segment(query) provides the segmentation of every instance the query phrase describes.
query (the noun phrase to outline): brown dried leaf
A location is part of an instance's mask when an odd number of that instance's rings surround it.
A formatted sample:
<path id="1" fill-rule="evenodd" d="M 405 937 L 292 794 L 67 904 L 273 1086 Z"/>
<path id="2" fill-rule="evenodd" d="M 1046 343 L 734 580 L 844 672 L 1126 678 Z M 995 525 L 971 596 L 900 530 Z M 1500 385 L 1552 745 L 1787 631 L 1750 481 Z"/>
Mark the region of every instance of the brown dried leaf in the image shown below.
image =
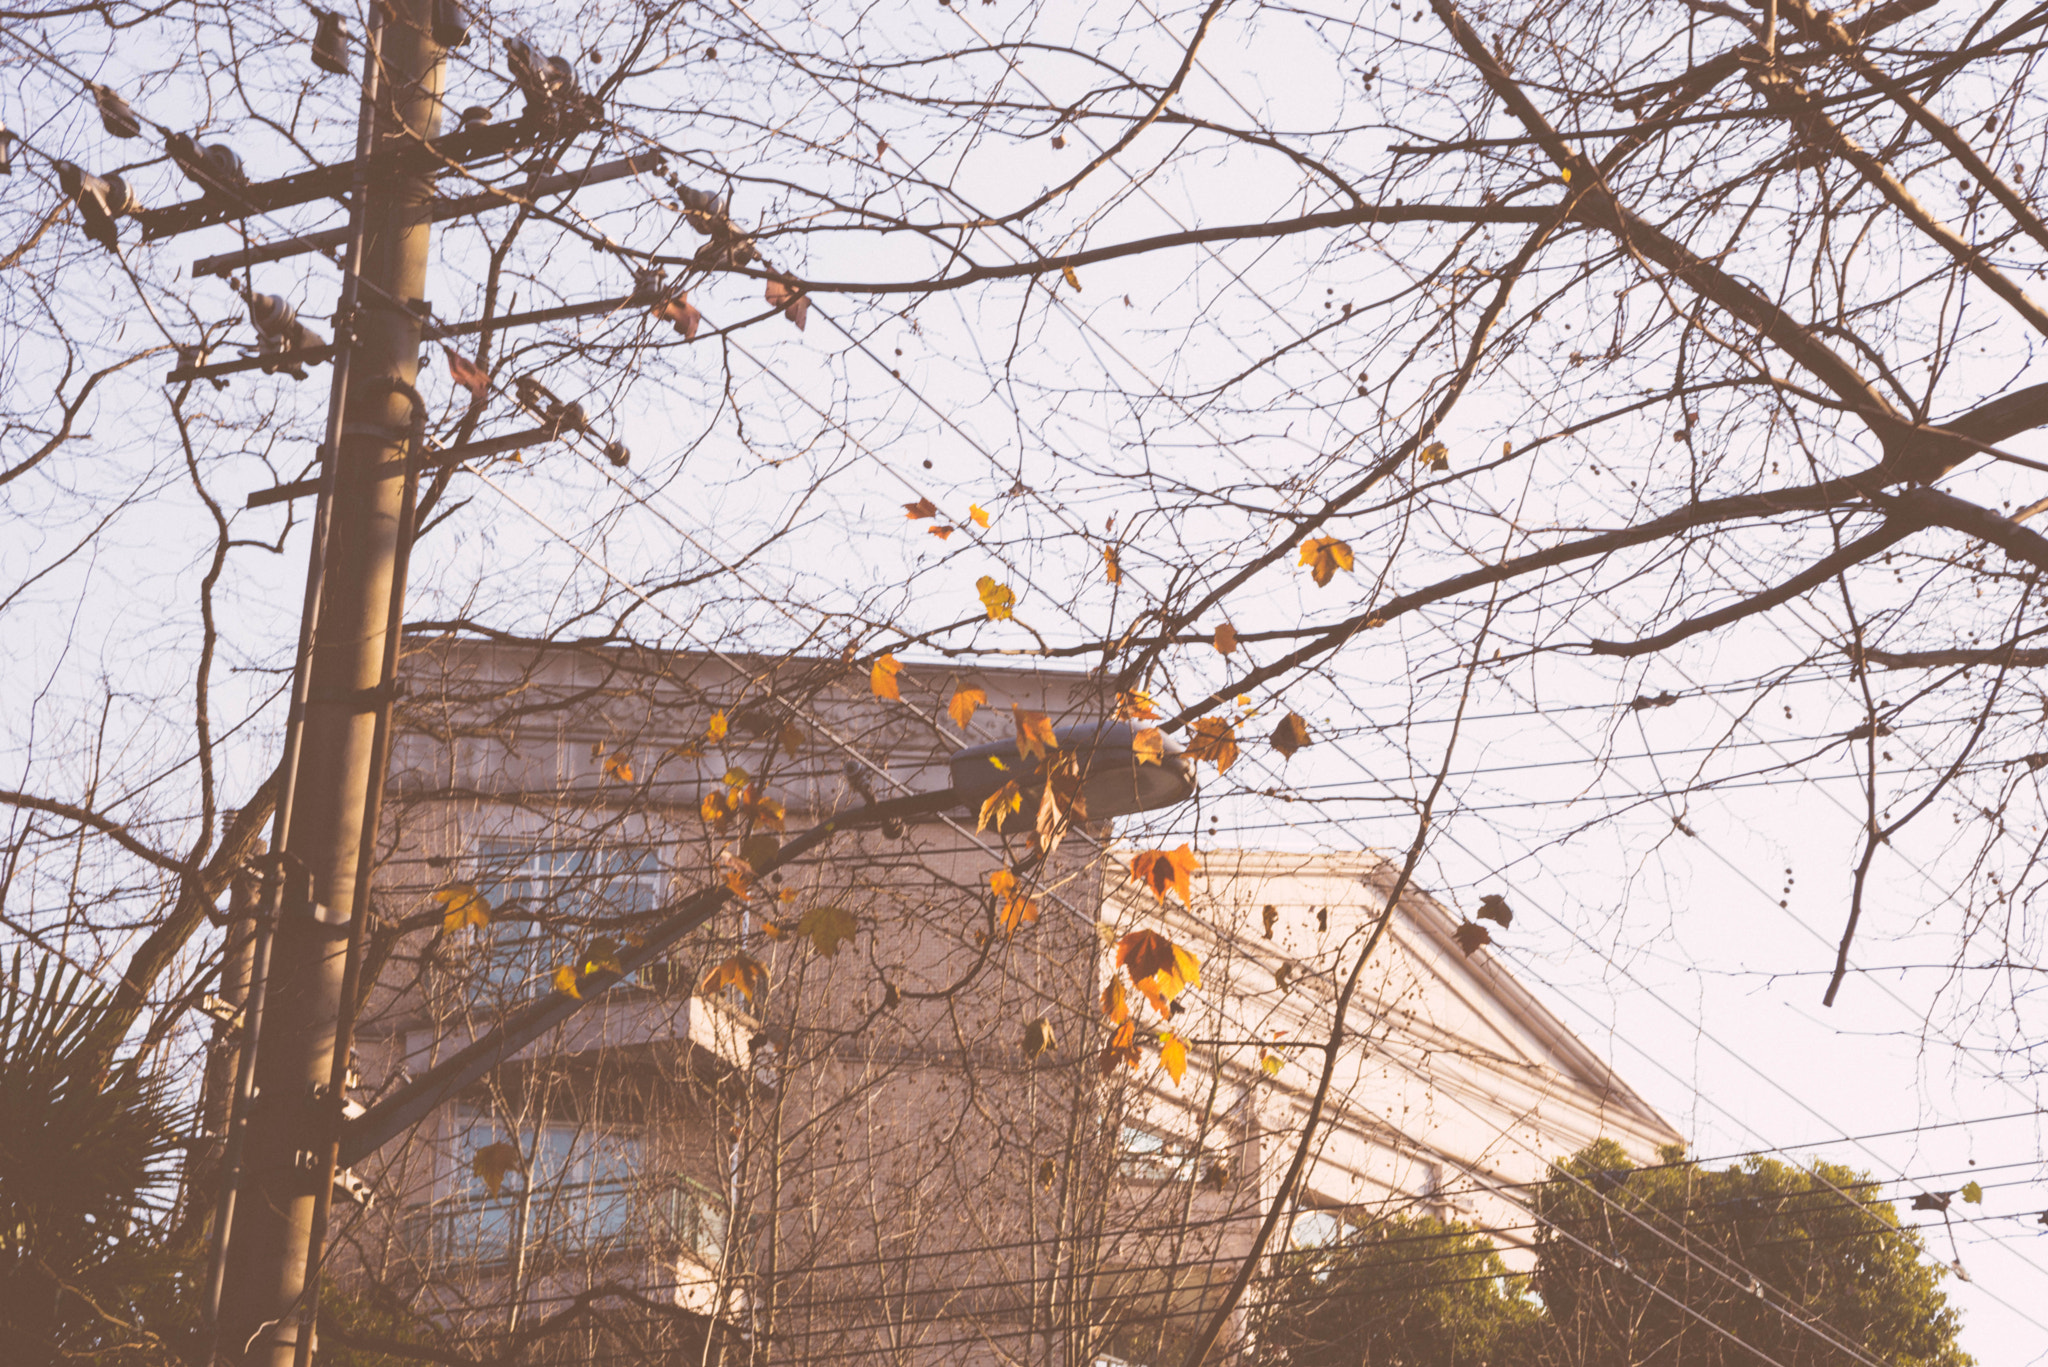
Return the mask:
<path id="1" fill-rule="evenodd" d="M 472 1173 L 482 1181 L 491 1196 L 495 1198 L 500 1194 L 505 1176 L 512 1170 L 523 1166 L 523 1157 L 513 1144 L 501 1141 L 480 1148 L 472 1157 L 470 1165 Z"/>
<path id="2" fill-rule="evenodd" d="M 1234 626 L 1225 621 L 1216 628 L 1212 639 L 1214 648 L 1227 657 L 1236 650 L 1238 645 L 1238 636 Z"/>
<path id="3" fill-rule="evenodd" d="M 452 381 L 470 393 L 473 406 L 484 401 L 490 385 L 488 372 L 474 362 L 443 345 L 443 349 Z"/>
<path id="4" fill-rule="evenodd" d="M 1234 725 L 1228 719 L 1209 717 L 1199 719 L 1193 723 L 1186 753 L 1191 760 L 1212 762 L 1220 773 L 1227 771 L 1238 756 Z"/>
<path id="5" fill-rule="evenodd" d="M 1290 757 L 1299 750 L 1311 744 L 1305 719 L 1290 711 L 1273 732 L 1271 739 L 1273 746 L 1285 757 Z"/>
<path id="6" fill-rule="evenodd" d="M 1492 943 L 1490 933 L 1485 927 L 1472 922 L 1464 922 L 1454 929 L 1454 936 L 1463 953 L 1469 958 L 1478 948 Z"/>

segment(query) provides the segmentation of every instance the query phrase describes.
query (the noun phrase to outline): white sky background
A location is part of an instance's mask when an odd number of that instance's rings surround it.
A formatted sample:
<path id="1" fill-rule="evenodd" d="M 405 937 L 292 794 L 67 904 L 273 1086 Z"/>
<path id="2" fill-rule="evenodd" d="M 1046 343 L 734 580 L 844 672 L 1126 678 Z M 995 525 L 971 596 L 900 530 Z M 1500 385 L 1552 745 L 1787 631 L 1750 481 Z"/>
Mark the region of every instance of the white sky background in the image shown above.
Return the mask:
<path id="1" fill-rule="evenodd" d="M 978 575 L 1016 586 L 1019 621 L 950 634 L 947 644 L 1019 650 L 1120 632 L 1175 573 L 1220 571 L 1285 533 L 1271 513 L 1307 507 L 1409 431 L 1443 356 L 1398 369 L 1435 310 L 1381 307 L 1439 258 L 1444 228 L 1181 249 L 1082 268 L 1079 294 L 1050 278 L 932 296 L 819 296 L 803 334 L 779 319 L 690 347 L 636 314 L 565 325 L 500 379 L 533 366 L 633 447 L 628 472 L 562 446 L 455 481 L 469 504 L 420 548 L 411 615 L 575 634 L 604 577 L 510 501 L 516 499 L 624 579 L 643 584 L 729 562 L 781 526 L 795 529 L 748 564 L 634 616 L 642 638 L 678 647 L 762 647 L 927 629 L 975 615 Z M 1966 1347 L 1987 1364 L 2047 1357 L 2048 1191 L 2037 1119 L 1991 1120 L 2038 1104 L 2023 1048 L 2042 1037 L 2034 927 L 1987 900 L 1988 877 L 2038 835 L 2039 803 L 2021 781 L 2010 841 L 1983 866 L 1944 800 L 1877 860 L 1852 976 L 1832 1011 L 1819 1006 L 1856 859 L 1862 784 L 1842 736 L 1865 716 L 1844 667 L 1806 656 L 1844 630 L 1840 599 L 1819 596 L 1637 665 L 1550 653 L 1480 671 L 1419 880 L 1456 908 L 1501 890 L 1518 913 L 1496 950 L 1708 1156 L 1782 1147 L 1868 1169 L 1902 1195 L 1984 1182 L 1983 1208 L 1955 1207 Z M 998 31 L 1169 73 L 1196 12 L 1131 13 L 1115 31 L 1101 7 L 1000 3 L 849 17 L 819 6 L 695 7 L 694 57 L 637 84 L 614 116 L 687 157 L 683 179 L 708 188 L 733 175 L 735 220 L 767 230 L 770 259 L 816 280 L 911 280 L 935 268 L 933 239 L 800 228 L 843 220 L 778 181 L 920 220 L 1019 205 L 1121 128 L 1021 119 L 981 130 L 801 76 L 747 52 L 763 36 L 864 61 L 958 47 Z M 6 785 L 109 802 L 169 847 L 188 841 L 192 606 L 211 530 L 163 416 L 162 355 L 102 391 L 86 446 L 0 491 L 0 669 Z M 1259 693 L 1239 766 L 1156 829 L 1204 845 L 1401 851 L 1415 832 L 1408 806 L 1442 758 L 1478 608 L 1464 602 L 1401 619 L 1283 691 L 1317 741 L 1286 764 L 1261 743 L 1283 698 Z M 1460 479 L 1411 526 L 1364 514 L 1334 528 L 1360 549 L 1359 571 L 1319 591 L 1300 569 L 1267 573 L 1223 612 L 1242 632 L 1336 617 L 1567 525 L 1618 524 L 1677 453 L 1663 412 L 1466 476 L 1496 450 L 1571 421 L 1594 379 L 1531 362 L 1489 377 L 1443 432 Z M 1249 7 L 1227 12 L 1176 110 L 1289 131 L 1376 191 L 1390 143 L 1457 126 L 1453 94 L 1431 103 L 1441 24 L 1388 10 L 1349 11 L 1415 43 L 1381 73 L 1414 123 L 1396 131 L 1356 77 L 1372 38 Z M 1162 125 L 1028 230 L 1040 250 L 1330 208 L 1289 162 Z M 110 357 L 150 328 L 138 287 L 178 339 L 240 310 L 227 288 L 184 267 L 239 240 L 221 228 L 126 252 L 134 282 L 63 223 L 10 302 L 37 291 Z M 233 512 L 243 494 L 301 472 L 327 395 L 320 369 L 307 384 L 247 376 L 202 404 L 203 469 L 242 538 L 276 539 L 286 511 Z M 133 92 L 144 116 L 187 127 L 209 107 L 260 179 L 306 163 L 246 117 L 198 45 L 165 31 L 25 35 Z M 224 571 L 216 726 L 241 725 L 289 657 L 303 570 L 303 525 L 277 554 L 241 547 Z M 97 167 L 150 151 L 103 137 L 88 103 L 43 65 L 0 99 L 9 128 Z M 996 61 L 892 72 L 898 88 L 1072 101 L 1100 77 L 1078 55 L 1031 50 L 999 82 Z M 542 234 L 517 258 L 519 309 L 623 292 L 628 270 L 566 234 Z M 1888 797 L 1955 754 L 1980 679 L 1954 682 L 1886 737 Z M 644 179 L 586 192 L 576 208 L 616 241 L 688 253 L 697 244 Z M 1815 536 L 1761 530 L 1692 568 L 1691 612 L 1772 580 Z M 1976 368 L 1942 377 L 1937 415 L 2043 376 L 2021 340 L 1990 330 Z M 1577 631 L 1631 637 L 1669 582 L 1591 573 Z M 2020 678 L 1993 722 L 1998 757 L 1957 793 L 1965 815 L 2013 756 L 2037 750 L 2043 698 Z M 269 35 L 241 33 L 254 86 L 282 102 L 311 77 L 296 12 Z M 432 300 L 442 317 L 471 317 L 478 301 L 477 228 L 440 230 Z M 346 156 L 354 117 L 346 81 L 313 82 L 296 129 L 313 155 Z M 520 7 L 542 50 L 616 52 L 620 33 L 577 7 Z M 1977 609 L 1868 577 L 1858 607 L 1951 625 Z M 275 709 L 234 735 L 223 761 L 227 802 L 273 762 Z M 332 273 L 301 258 L 257 273 L 323 327 Z M 480 41 L 457 56 L 449 104 L 504 98 L 501 57 Z M 1567 295 L 1529 332 L 1532 356 L 1577 349 L 1593 304 Z M 48 387 L 55 355 L 33 329 L 12 335 L 4 386 L 18 395 Z M 1503 599 L 1497 633 L 1506 650 L 1558 640 L 1559 612 Z M 711 325 L 763 313 L 757 282 L 724 278 L 692 292 Z M 1210 649 L 1178 654 L 1159 692 L 1189 702 L 1226 679 Z M 2039 477 L 1989 472 L 1945 486 L 1993 505 L 2038 497 Z M 604 377 L 563 353 L 650 338 L 663 344 Z M 1 210 L 9 234 L 49 180 L 27 155 Z M 46 883 L 19 879 L 9 916 L 57 918 Z M 1647 62 L 1682 21 L 1657 8 L 1629 38 Z M 901 512 L 923 495 L 960 531 L 942 544 Z M 138 175 L 150 204 L 189 196 L 162 166 Z M 1126 582 L 1106 585 L 1099 557 L 1112 513 Z M 881 160 L 951 189 L 904 192 L 871 167 Z M 1416 172 L 1386 182 L 1390 197 L 1451 197 Z M 333 222 L 331 206 L 309 206 L 251 231 Z M 1879 695 L 1903 700 L 1921 676 L 1876 674 Z M 500 397 L 480 435 L 527 425 Z M 1360 321 L 1299 342 L 1350 301 Z M 437 357 L 427 396 L 459 413 Z M 1212 392 L 1285 344 L 1284 364 Z M 176 75 L 145 83 L 161 51 L 180 53 Z M 1636 713 L 1628 700 L 1669 690 L 1675 705 Z M 1804 459 L 1796 450 L 1756 446 L 1757 463 Z M 1516 297 L 1521 309 L 1549 288 L 1540 272 Z M 994 514 L 986 534 L 966 522 L 970 502 Z M 2037 433 L 2007 449 L 2048 457 Z M 1644 795 L 1710 779 L 1687 798 Z"/>

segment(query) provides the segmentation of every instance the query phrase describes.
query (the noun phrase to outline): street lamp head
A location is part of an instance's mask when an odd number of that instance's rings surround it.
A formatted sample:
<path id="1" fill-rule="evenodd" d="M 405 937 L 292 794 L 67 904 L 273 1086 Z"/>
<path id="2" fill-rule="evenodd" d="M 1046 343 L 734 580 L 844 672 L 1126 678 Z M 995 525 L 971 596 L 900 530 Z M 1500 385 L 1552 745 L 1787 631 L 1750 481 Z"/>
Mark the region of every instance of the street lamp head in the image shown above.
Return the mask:
<path id="1" fill-rule="evenodd" d="M 1194 795 L 1194 769 L 1177 742 L 1162 736 L 1163 750 L 1157 762 L 1141 761 L 1132 746 L 1137 730 L 1127 721 L 1107 720 L 1057 728 L 1058 754 L 1075 758 L 1083 777 L 1081 791 L 1087 820 L 1098 820 L 1176 805 Z M 1006 783 L 1015 780 L 1028 796 L 1043 785 L 1043 762 L 1023 757 L 1014 739 L 974 746 L 955 752 L 950 761 L 953 792 L 960 804 L 975 812 Z"/>

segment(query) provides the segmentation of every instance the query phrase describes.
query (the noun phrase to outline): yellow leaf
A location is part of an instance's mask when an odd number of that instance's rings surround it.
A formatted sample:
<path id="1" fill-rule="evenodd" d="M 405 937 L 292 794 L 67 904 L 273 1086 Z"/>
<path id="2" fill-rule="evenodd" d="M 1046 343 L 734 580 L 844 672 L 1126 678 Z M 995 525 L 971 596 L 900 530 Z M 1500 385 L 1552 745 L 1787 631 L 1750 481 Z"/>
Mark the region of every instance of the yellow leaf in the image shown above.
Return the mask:
<path id="1" fill-rule="evenodd" d="M 560 965 L 553 971 L 552 984 L 555 990 L 575 999 L 580 999 L 580 992 L 578 988 L 578 976 L 573 965 Z"/>
<path id="2" fill-rule="evenodd" d="M 581 971 L 585 976 L 605 971 L 622 977 L 625 971 L 619 956 L 619 946 L 608 937 L 601 937 L 591 942 L 582 956 Z"/>
<path id="3" fill-rule="evenodd" d="M 444 930 L 451 933 L 468 926 L 486 927 L 490 922 L 491 906 L 472 883 L 454 883 L 437 890 L 432 899 L 445 907 Z"/>
<path id="4" fill-rule="evenodd" d="M 709 972 L 700 987 L 700 995 L 706 995 L 720 990 L 736 989 L 742 993 L 750 1006 L 755 1004 L 767 984 L 767 969 L 760 961 L 747 954 L 739 953 L 728 958 Z"/>
<path id="5" fill-rule="evenodd" d="M 1188 757 L 1194 761 L 1208 761 L 1215 764 L 1219 773 L 1226 771 L 1234 762 L 1238 753 L 1234 728 L 1227 719 L 1211 717 L 1197 720 L 1193 723 L 1187 750 Z"/>
<path id="6" fill-rule="evenodd" d="M 1159 728 L 1148 728 L 1134 733 L 1131 743 L 1132 753 L 1136 763 L 1162 764 L 1165 751 L 1165 736 Z"/>
<path id="7" fill-rule="evenodd" d="M 608 757 L 603 764 L 603 771 L 606 776 L 624 783 L 633 783 L 634 775 L 629 755 L 620 751 Z"/>
<path id="8" fill-rule="evenodd" d="M 1117 548 L 1113 546 L 1104 546 L 1103 553 L 1107 583 L 1116 584 L 1120 582 L 1121 574 L 1120 565 Z"/>
<path id="9" fill-rule="evenodd" d="M 1268 1077 L 1278 1077 L 1283 1065 L 1283 1059 L 1279 1056 L 1262 1050 L 1260 1057 L 1260 1067 Z"/>
<path id="10" fill-rule="evenodd" d="M 1221 653 L 1227 656 L 1236 650 L 1238 643 L 1237 631 L 1230 623 L 1224 622 L 1217 627 L 1212 638 L 1214 647 Z"/>
<path id="11" fill-rule="evenodd" d="M 1353 554 L 1348 544 L 1334 537 L 1325 536 L 1311 539 L 1300 547 L 1300 565 L 1312 567 L 1312 578 L 1319 587 L 1327 585 L 1338 570 L 1351 571 L 1354 564 Z"/>
<path id="12" fill-rule="evenodd" d="M 826 957 L 835 957 L 842 943 L 851 940 L 856 933 L 857 923 L 853 914 L 841 908 L 830 905 L 815 907 L 805 913 L 797 927 L 797 932 L 811 939 L 817 952 Z"/>
<path id="13" fill-rule="evenodd" d="M 976 589 L 989 620 L 1004 620 L 1012 617 L 1016 598 L 1014 591 L 1007 586 L 998 583 L 990 576 L 983 575 L 976 580 Z"/>
<path id="14" fill-rule="evenodd" d="M 1078 292 L 1083 290 L 1077 275 L 1071 265 L 1063 265 L 1062 274 L 1065 281 L 1071 288 Z"/>
<path id="15" fill-rule="evenodd" d="M 789 932 L 780 924 L 771 920 L 764 920 L 761 927 L 764 935 L 770 942 L 781 942 L 789 938 Z"/>
<path id="16" fill-rule="evenodd" d="M 983 529 L 987 529 L 990 524 L 990 514 L 978 505 L 970 504 L 969 514 L 971 520 Z"/>
<path id="17" fill-rule="evenodd" d="M 473 1155 L 470 1166 L 472 1173 L 481 1180 L 492 1197 L 500 1195 L 505 1175 L 515 1168 L 522 1167 L 522 1156 L 514 1145 L 500 1141 L 481 1148 Z"/>
<path id="18" fill-rule="evenodd" d="M 1199 866 L 1197 858 L 1188 844 L 1183 842 L 1175 851 L 1150 850 L 1139 853 L 1132 861 L 1131 874 L 1153 891 L 1155 898 L 1163 902 L 1169 890 L 1176 894 L 1184 904 L 1191 904 L 1191 875 Z"/>
<path id="19" fill-rule="evenodd" d="M 987 829 L 992 823 L 999 832 L 1009 816 L 1021 811 L 1022 795 L 1019 785 L 1014 781 L 1008 781 L 984 802 L 979 812 L 977 831 Z"/>
<path id="20" fill-rule="evenodd" d="M 1560 169 L 1561 177 L 1565 183 L 1569 184 L 1571 179 L 1571 170 L 1568 166 Z"/>
<path id="21" fill-rule="evenodd" d="M 1133 690 L 1118 692 L 1114 716 L 1121 720 L 1141 720 L 1156 719 L 1159 715 L 1156 702 L 1148 692 Z"/>
<path id="22" fill-rule="evenodd" d="M 1026 758 L 1044 758 L 1050 750 L 1060 748 L 1051 720 L 1045 713 L 1024 709 L 1013 704 L 1013 713 L 1017 743 L 1021 755 Z"/>
<path id="23" fill-rule="evenodd" d="M 750 773 L 742 767 L 732 766 L 727 769 L 722 776 L 722 780 L 729 789 L 736 790 L 743 788 L 751 782 L 752 777 Z"/>
<path id="24" fill-rule="evenodd" d="M 714 713 L 708 722 L 705 734 L 707 740 L 714 743 L 721 741 L 726 737 L 729 729 L 729 723 L 725 712 L 721 710 Z"/>
<path id="25" fill-rule="evenodd" d="M 957 727 L 965 730 L 977 709 L 988 701 L 986 693 L 982 688 L 962 686 L 955 691 L 948 704 L 948 712 Z"/>
<path id="26" fill-rule="evenodd" d="M 1172 1032 L 1162 1032 L 1160 1036 L 1160 1063 L 1176 1086 L 1180 1086 L 1187 1065 L 1187 1047 L 1185 1041 Z"/>
<path id="27" fill-rule="evenodd" d="M 873 696 L 891 700 L 901 700 L 897 677 L 902 665 L 890 654 L 884 654 L 874 662 L 870 672 L 870 683 Z"/>
<path id="28" fill-rule="evenodd" d="M 1449 463 L 1447 446 L 1442 441 L 1434 441 L 1424 448 L 1418 457 L 1426 469 L 1434 472 L 1449 473 L 1451 468 Z"/>

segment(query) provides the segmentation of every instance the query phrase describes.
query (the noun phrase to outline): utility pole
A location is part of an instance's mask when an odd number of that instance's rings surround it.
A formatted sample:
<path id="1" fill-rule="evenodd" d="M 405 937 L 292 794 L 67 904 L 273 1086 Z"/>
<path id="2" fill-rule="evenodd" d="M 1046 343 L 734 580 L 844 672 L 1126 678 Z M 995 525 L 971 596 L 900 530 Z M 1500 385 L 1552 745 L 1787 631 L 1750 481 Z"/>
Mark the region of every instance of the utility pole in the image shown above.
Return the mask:
<path id="1" fill-rule="evenodd" d="M 330 1197 L 332 1137 L 341 1120 L 342 1095 L 332 1082 L 347 1066 L 337 1054 L 351 928 L 365 914 L 364 858 L 383 776 L 404 570 L 421 420 L 416 387 L 430 231 L 431 172 L 366 174 L 367 160 L 387 148 L 431 139 L 438 131 L 446 53 L 436 40 L 435 0 L 398 0 L 372 8 L 348 266 L 336 323 L 335 380 L 307 599 L 312 632 L 295 681 L 296 735 L 287 740 L 287 801 L 280 803 L 278 854 L 265 904 L 275 914 L 265 986 L 250 1012 L 254 1086 L 224 1208 L 226 1244 L 216 1323 L 217 1360 L 243 1367 L 302 1367 L 310 1354 L 312 1256 Z"/>

